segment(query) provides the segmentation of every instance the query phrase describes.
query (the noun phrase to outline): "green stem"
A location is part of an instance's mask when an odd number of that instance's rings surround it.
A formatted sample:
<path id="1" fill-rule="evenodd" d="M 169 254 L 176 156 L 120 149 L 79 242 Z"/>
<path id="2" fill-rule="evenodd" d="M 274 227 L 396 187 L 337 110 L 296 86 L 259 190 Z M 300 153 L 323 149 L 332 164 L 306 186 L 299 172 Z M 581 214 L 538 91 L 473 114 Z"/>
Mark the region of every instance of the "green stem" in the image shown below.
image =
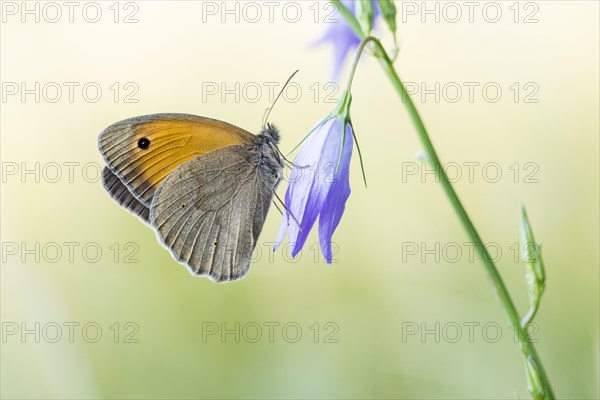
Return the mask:
<path id="1" fill-rule="evenodd" d="M 382 67 L 405 105 L 422 143 L 427 157 L 427 161 L 432 164 L 445 192 L 469 237 L 481 250 L 480 254 L 488 280 L 498 299 L 504 308 L 508 319 L 518 334 L 521 351 L 525 359 L 528 375 L 534 373 L 543 391 L 542 396 L 547 399 L 555 399 L 550 383 L 534 345 L 528 338 L 527 326 L 521 326 L 519 314 L 499 273 L 486 247 L 460 200 L 445 172 L 421 118 L 393 65 L 392 61 L 379 40 L 373 37 L 365 35 L 362 31 L 360 25 L 352 13 L 338 0 L 331 0 L 346 21 L 362 41 L 360 47 L 361 51 L 368 42 L 373 42 L 376 48 L 376 55 Z"/>
<path id="2" fill-rule="evenodd" d="M 357 50 L 351 69 L 350 75 L 349 75 L 345 91 L 350 94 L 352 84 L 356 70 L 362 54 L 364 47 L 371 41 L 377 41 L 377 39 L 371 36 L 368 36 L 361 42 Z"/>
<path id="3" fill-rule="evenodd" d="M 532 358 L 538 367 L 540 372 L 541 383 L 545 389 L 546 398 L 554 398 L 550 384 L 536 350 L 534 346 L 529 339 L 527 333 L 520 324 L 520 316 L 498 271 L 484 243 L 467 213 L 445 172 L 427 132 L 423 122 L 415 106 L 405 88 L 390 59 L 379 41 L 374 41 L 375 45 L 379 47 L 384 55 L 379 61 L 405 105 L 422 143 L 429 162 L 433 165 L 442 186 L 453 207 L 472 242 L 481 250 L 480 254 L 488 279 L 500 302 L 503 306 L 510 322 L 518 334 L 521 350 L 526 359 Z"/>
<path id="4" fill-rule="evenodd" d="M 472 242 L 481 249 L 480 254 L 488 280 L 503 307 L 510 322 L 518 333 L 520 348 L 526 360 L 532 359 L 538 367 L 539 378 L 544 391 L 545 398 L 553 399 L 554 395 L 548 378 L 544 370 L 540 359 L 534 346 L 529 339 L 526 330 L 521 326 L 519 314 L 499 273 L 484 243 L 467 213 L 445 172 L 421 118 L 393 65 L 392 61 L 379 41 L 372 37 L 365 37 L 361 34 L 364 43 L 372 41 L 382 54 L 378 59 L 382 67 L 404 103 L 424 148 L 428 160 L 434 168 L 440 180 L 442 187 Z"/>

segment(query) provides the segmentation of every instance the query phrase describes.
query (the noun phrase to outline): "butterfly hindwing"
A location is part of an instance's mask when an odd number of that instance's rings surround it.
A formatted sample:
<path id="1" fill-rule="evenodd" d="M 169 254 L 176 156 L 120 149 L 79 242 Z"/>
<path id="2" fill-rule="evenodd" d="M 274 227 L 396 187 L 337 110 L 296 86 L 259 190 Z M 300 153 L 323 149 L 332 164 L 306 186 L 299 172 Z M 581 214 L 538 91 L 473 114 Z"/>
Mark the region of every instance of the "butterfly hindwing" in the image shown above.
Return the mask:
<path id="1" fill-rule="evenodd" d="M 176 168 L 200 155 L 225 146 L 234 145 L 252 145 L 255 136 L 245 130 L 221 121 L 188 114 L 154 114 L 131 118 L 112 124 L 101 133 L 98 140 L 99 149 L 110 169 L 127 187 L 132 194 L 146 207 L 150 206 L 154 194 L 163 180 Z"/>
<path id="2" fill-rule="evenodd" d="M 117 203 L 140 218 L 144 223 L 149 224 L 149 208 L 142 203 L 131 193 L 127 187 L 109 168 L 105 166 L 102 172 L 102 183 L 105 189 Z"/>
<path id="3" fill-rule="evenodd" d="M 254 248 L 268 212 L 277 178 L 265 173 L 258 165 L 259 153 L 234 144 L 202 155 L 180 166 L 165 179 L 154 196 L 150 209 L 150 220 L 162 242 L 179 262 L 186 265 L 194 274 L 203 275 L 220 282 L 239 279 L 247 273 Z"/>

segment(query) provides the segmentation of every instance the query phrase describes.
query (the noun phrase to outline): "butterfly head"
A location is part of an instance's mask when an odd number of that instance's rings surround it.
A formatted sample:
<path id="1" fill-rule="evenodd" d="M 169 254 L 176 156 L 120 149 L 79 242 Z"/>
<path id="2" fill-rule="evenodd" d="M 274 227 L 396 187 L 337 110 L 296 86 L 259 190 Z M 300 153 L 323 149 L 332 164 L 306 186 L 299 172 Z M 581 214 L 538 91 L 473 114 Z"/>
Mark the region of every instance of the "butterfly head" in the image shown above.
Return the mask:
<path id="1" fill-rule="evenodd" d="M 279 130 L 274 124 L 268 123 L 267 123 L 263 129 L 261 131 L 259 135 L 264 137 L 269 141 L 277 145 L 279 143 L 280 139 L 280 134 Z"/>

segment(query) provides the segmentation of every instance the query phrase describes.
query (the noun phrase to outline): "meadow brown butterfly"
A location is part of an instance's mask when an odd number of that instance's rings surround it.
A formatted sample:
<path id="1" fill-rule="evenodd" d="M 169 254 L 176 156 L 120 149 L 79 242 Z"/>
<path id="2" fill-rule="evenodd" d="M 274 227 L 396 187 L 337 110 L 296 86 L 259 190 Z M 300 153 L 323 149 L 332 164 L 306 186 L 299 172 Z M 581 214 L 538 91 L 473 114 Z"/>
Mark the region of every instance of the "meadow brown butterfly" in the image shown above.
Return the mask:
<path id="1" fill-rule="evenodd" d="M 99 150 L 107 165 L 103 168 L 102 181 L 104 187 L 114 200 L 154 229 L 161 243 L 170 250 L 174 258 L 196 275 L 205 276 L 217 282 L 233 281 L 242 278 L 248 271 L 252 255 L 276 189 L 281 179 L 285 159 L 278 148 L 280 136 L 276 127 L 265 123 L 261 132 L 255 135 L 229 123 L 190 114 L 154 114 L 130 118 L 113 124 L 101 132 L 98 141 Z"/>

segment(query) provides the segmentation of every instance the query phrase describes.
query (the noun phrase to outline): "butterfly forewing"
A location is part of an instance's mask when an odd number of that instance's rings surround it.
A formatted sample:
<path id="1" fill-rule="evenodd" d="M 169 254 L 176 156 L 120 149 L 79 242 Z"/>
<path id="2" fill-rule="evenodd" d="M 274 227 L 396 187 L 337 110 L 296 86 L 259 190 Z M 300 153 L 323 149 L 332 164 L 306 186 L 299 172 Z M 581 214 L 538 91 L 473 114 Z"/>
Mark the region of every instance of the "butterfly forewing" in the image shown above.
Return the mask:
<path id="1" fill-rule="evenodd" d="M 176 168 L 199 155 L 230 145 L 247 145 L 252 144 L 255 136 L 245 130 L 224 122 L 203 117 L 185 114 L 155 114 L 127 119 L 111 125 L 100 134 L 98 143 L 100 151 L 111 171 L 127 186 L 129 190 L 146 208 L 151 204 L 153 196 L 162 181 Z"/>
<path id="2" fill-rule="evenodd" d="M 222 148 L 197 157 L 180 166 L 165 179 L 156 193 L 151 205 L 150 220 L 163 244 L 170 249 L 176 259 L 187 266 L 193 273 L 207 276 L 216 281 L 227 281 L 239 279 L 247 273 L 252 254 L 269 208 L 277 178 L 258 167 L 259 152 L 245 147 L 235 145 Z"/>

